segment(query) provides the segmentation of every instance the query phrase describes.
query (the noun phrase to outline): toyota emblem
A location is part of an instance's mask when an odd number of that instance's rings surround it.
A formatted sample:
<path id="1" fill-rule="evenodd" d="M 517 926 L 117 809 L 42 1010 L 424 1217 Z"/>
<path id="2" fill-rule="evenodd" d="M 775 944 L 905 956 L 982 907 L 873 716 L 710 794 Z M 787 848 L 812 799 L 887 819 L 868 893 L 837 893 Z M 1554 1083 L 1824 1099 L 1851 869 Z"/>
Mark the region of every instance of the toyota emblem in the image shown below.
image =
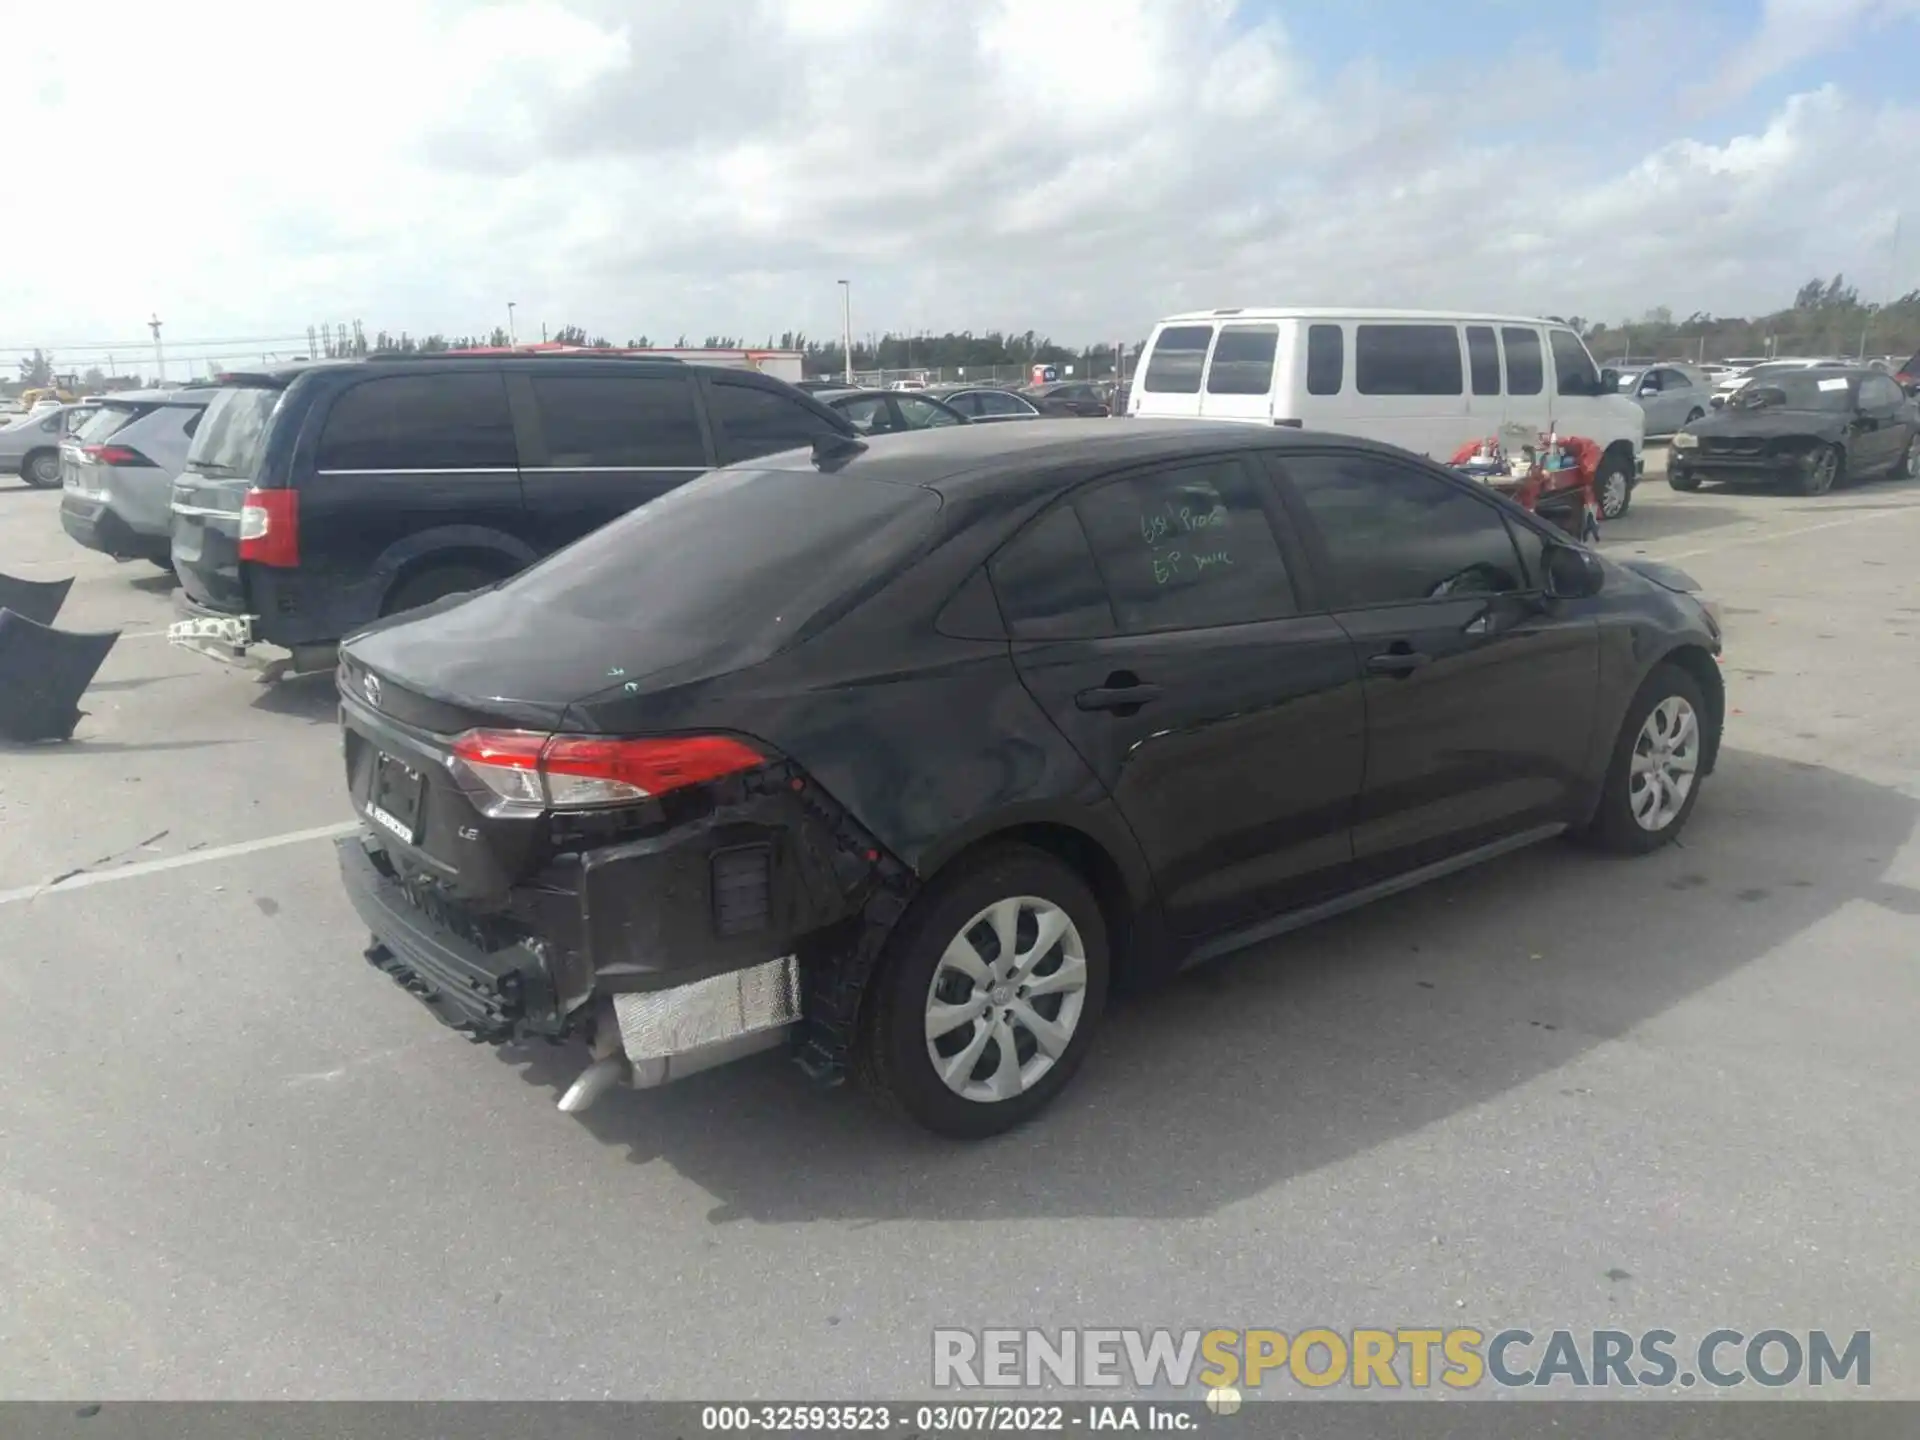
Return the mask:
<path id="1" fill-rule="evenodd" d="M 381 697 L 381 683 L 375 675 L 370 673 L 363 676 L 362 687 L 369 704 L 378 708 Z"/>

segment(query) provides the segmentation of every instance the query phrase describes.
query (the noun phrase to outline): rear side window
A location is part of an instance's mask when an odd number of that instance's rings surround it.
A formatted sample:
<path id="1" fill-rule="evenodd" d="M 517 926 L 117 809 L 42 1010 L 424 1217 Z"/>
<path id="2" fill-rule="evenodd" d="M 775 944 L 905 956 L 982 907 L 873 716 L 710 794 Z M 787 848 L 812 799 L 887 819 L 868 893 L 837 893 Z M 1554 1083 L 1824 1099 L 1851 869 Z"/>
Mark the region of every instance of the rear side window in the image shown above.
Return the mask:
<path id="1" fill-rule="evenodd" d="M 719 433 L 722 463 L 734 463 L 785 450 L 810 446 L 819 440 L 844 433 L 793 397 L 770 389 L 720 379 L 710 382 L 711 414 Z"/>
<path id="2" fill-rule="evenodd" d="M 1012 636 L 1017 639 L 1056 639 L 1112 635 L 1115 619 L 1079 517 L 1071 505 L 1060 505 L 1014 538 L 989 565 L 989 577 Z"/>
<path id="3" fill-rule="evenodd" d="M 1230 458 L 1146 472 L 1100 486 L 1075 500 L 1122 634 L 1215 627 L 1286 617 L 1298 613 L 1291 581 L 1255 480 L 1240 463 Z"/>
<path id="4" fill-rule="evenodd" d="M 1591 396 L 1599 393 L 1599 378 L 1598 373 L 1585 347 L 1571 331 L 1560 329 L 1549 330 L 1549 338 L 1558 384 L 1558 394 L 1564 396 Z"/>
<path id="5" fill-rule="evenodd" d="M 1499 360 L 1494 332 L 1491 326 L 1467 326 L 1466 333 L 1471 377 L 1472 393 L 1477 396 L 1492 396 L 1501 394 Z"/>
<path id="6" fill-rule="evenodd" d="M 541 419 L 549 467 L 558 468 L 707 468 L 707 462 L 689 378 L 674 376 L 567 375 L 535 373 L 529 378 Z"/>
<path id="7" fill-rule="evenodd" d="M 1271 391 L 1278 329 L 1272 326 L 1230 326 L 1222 329 L 1206 377 L 1206 389 L 1209 394 L 1265 396 Z"/>
<path id="8" fill-rule="evenodd" d="M 278 389 L 257 387 L 234 387 L 225 389 L 211 401 L 202 423 L 197 428 L 187 456 L 188 468 L 212 475 L 254 476 L 270 420 L 284 392 Z"/>
<path id="9" fill-rule="evenodd" d="M 959 417 L 947 408 L 922 397 L 907 395 L 897 395 L 894 399 L 906 428 L 912 429 L 934 428 L 961 424 Z"/>
<path id="10" fill-rule="evenodd" d="M 1342 391 L 1344 384 L 1344 336 L 1342 327 L 1336 324 L 1315 324 L 1308 327 L 1306 392 L 1313 395 L 1336 395 Z"/>
<path id="11" fill-rule="evenodd" d="M 1142 390 L 1151 393 L 1199 394 L 1206 355 L 1214 333 L 1212 326 L 1177 326 L 1163 329 L 1153 347 L 1142 382 Z"/>
<path id="12" fill-rule="evenodd" d="M 359 472 L 508 469 L 517 467 L 516 444 L 502 374 L 490 371 L 382 377 L 362 382 L 340 394 L 330 410 L 319 443 L 317 469 Z"/>
<path id="13" fill-rule="evenodd" d="M 1361 325 L 1356 328 L 1356 380 L 1359 393 L 1384 396 L 1457 396 L 1464 392 L 1458 330 L 1452 325 Z"/>
<path id="14" fill-rule="evenodd" d="M 1543 379 L 1542 353 L 1538 333 L 1530 328 L 1503 327 L 1501 334 L 1506 356 L 1507 394 L 1520 396 L 1541 394 Z"/>
<path id="15" fill-rule="evenodd" d="M 1479 594 L 1517 592 L 1528 587 L 1513 540 L 1499 511 L 1466 491 L 1434 476 L 1370 453 L 1346 452 L 1284 457 L 1284 469 L 1319 531 L 1326 549 L 1340 605 L 1354 607 L 1409 603 Z"/>

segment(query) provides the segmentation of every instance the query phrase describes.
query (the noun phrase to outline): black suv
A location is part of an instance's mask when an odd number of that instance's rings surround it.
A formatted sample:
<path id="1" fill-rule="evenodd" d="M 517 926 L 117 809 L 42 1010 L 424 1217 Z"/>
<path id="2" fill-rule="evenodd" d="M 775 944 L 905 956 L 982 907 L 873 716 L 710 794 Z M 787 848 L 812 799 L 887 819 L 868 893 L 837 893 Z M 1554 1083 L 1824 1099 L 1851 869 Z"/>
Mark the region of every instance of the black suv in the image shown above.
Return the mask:
<path id="1" fill-rule="evenodd" d="M 791 386 L 756 372 L 663 359 L 526 355 L 384 357 L 309 363 L 224 376 L 172 494 L 172 561 L 182 583 L 171 641 L 215 658 L 282 673 L 327 667 L 339 639 L 367 623 L 453 594 L 486 587 L 713 467 L 854 433 L 847 419 Z M 261 642 L 287 650 L 290 658 L 265 660 L 254 647 Z"/>

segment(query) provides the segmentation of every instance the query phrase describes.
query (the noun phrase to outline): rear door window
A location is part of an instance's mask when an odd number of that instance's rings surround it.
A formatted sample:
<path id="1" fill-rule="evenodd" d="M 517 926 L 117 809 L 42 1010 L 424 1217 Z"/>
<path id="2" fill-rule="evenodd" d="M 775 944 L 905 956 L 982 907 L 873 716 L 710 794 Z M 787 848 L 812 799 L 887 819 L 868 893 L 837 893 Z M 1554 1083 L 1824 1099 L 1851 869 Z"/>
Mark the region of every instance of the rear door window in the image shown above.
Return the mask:
<path id="1" fill-rule="evenodd" d="M 1359 393 L 1380 396 L 1458 396 L 1464 392 L 1459 333 L 1455 325 L 1360 324 L 1356 336 L 1356 380 Z"/>
<path id="2" fill-rule="evenodd" d="M 197 428 L 187 458 L 187 467 L 205 474 L 253 477 L 270 420 L 284 392 L 278 389 L 248 386 L 226 388 L 210 402 L 204 421 Z"/>
<path id="3" fill-rule="evenodd" d="M 1341 326 L 1334 324 L 1313 324 L 1308 329 L 1307 392 L 1312 395 L 1338 395 L 1344 385 L 1344 334 Z"/>
<path id="4" fill-rule="evenodd" d="M 1291 580 L 1254 476 L 1236 459 L 1228 458 L 1148 471 L 1106 483 L 1076 497 L 1074 501 L 1106 587 L 1121 634 L 1215 627 L 1288 617 L 1298 613 Z"/>
<path id="5" fill-rule="evenodd" d="M 1530 328 L 1503 327 L 1501 334 L 1506 359 L 1507 393 L 1514 396 L 1528 396 L 1541 394 L 1543 382 L 1542 350 L 1538 333 Z"/>
<path id="6" fill-rule="evenodd" d="M 1278 328 L 1273 326 L 1227 326 L 1221 331 L 1206 378 L 1206 393 L 1221 395 L 1246 395 L 1263 396 L 1271 392 Z"/>
<path id="7" fill-rule="evenodd" d="M 518 467 L 515 438 L 502 373 L 490 371 L 379 377 L 358 383 L 336 398 L 326 420 L 319 443 L 317 467 L 320 471 L 356 472 L 510 470 Z"/>
<path id="8" fill-rule="evenodd" d="M 768 388 L 717 378 L 709 383 L 710 412 L 718 433 L 722 464 L 736 463 L 785 450 L 810 446 L 822 439 L 839 436 L 843 433 L 796 399 Z"/>
<path id="9" fill-rule="evenodd" d="M 696 412 L 691 379 L 682 376 L 533 374 L 529 378 L 539 412 L 549 467 L 579 469 L 707 468 L 706 452 Z"/>
<path id="10" fill-rule="evenodd" d="M 1491 326 L 1468 326 L 1466 330 L 1472 391 L 1475 396 L 1498 396 L 1501 392 L 1499 360 L 1494 332 Z"/>
<path id="11" fill-rule="evenodd" d="M 978 411 L 981 415 L 1026 416 L 1036 413 L 1036 408 L 1022 398 L 1001 391 L 983 391 L 976 396 Z"/>
<path id="12" fill-rule="evenodd" d="M 1022 532 L 997 555 L 988 567 L 989 577 L 1012 637 L 1018 639 L 1054 639 L 1096 637 L 1114 633 L 1114 618 L 1106 590 L 1079 517 L 1071 505 L 1060 505 Z"/>
<path id="13" fill-rule="evenodd" d="M 893 397 L 905 426 L 910 429 L 921 429 L 955 425 L 962 423 L 961 419 L 948 408 L 922 397 L 904 394 Z"/>
<path id="14" fill-rule="evenodd" d="M 1141 383 L 1143 390 L 1152 393 L 1199 394 L 1207 353 L 1214 334 L 1213 326 L 1176 326 L 1163 329 L 1154 345 Z"/>

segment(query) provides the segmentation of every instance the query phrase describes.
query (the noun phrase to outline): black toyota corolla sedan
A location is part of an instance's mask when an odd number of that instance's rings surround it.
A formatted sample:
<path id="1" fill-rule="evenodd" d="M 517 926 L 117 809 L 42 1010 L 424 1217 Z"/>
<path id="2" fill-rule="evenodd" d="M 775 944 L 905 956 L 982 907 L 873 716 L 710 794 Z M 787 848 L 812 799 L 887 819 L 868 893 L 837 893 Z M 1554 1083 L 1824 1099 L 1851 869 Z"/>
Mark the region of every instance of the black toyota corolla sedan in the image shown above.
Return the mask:
<path id="1" fill-rule="evenodd" d="M 818 1079 L 854 1075 L 914 1119 L 949 1136 L 984 1137 L 1032 1115 L 1066 1085 L 1093 1042 L 1108 995 L 1564 831 L 1639 853 L 1678 835 L 1715 764 L 1724 713 L 1718 621 L 1680 571 L 1607 561 L 1474 482 L 1393 447 L 1313 433 L 1177 421 L 1102 428 L 1064 419 L 836 441 L 709 473 L 499 585 L 376 624 L 345 644 L 338 674 L 348 780 L 364 827 L 339 845 L 346 888 L 373 935 L 366 957 L 475 1040 L 583 1039 L 593 1057 L 560 1106 L 575 1111 L 614 1083 L 646 1086 L 782 1044 Z"/>

